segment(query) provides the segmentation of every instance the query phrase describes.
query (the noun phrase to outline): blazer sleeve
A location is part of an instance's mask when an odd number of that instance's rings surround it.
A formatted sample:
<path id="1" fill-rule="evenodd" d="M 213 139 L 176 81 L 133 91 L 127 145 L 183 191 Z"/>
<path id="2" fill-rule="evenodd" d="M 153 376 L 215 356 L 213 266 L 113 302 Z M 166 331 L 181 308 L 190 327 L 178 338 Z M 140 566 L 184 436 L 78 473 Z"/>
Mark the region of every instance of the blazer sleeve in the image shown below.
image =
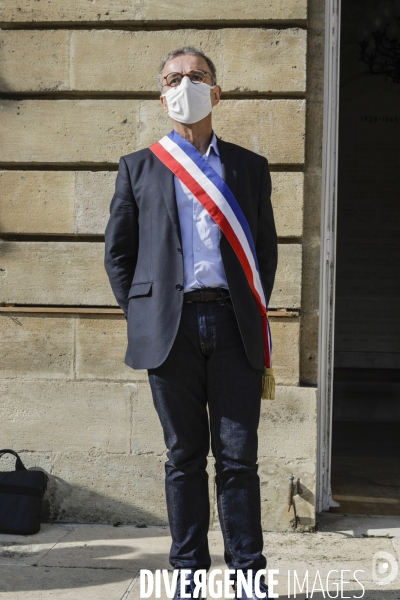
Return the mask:
<path id="1" fill-rule="evenodd" d="M 271 200 L 271 179 L 267 160 L 264 158 L 261 176 L 261 183 L 258 210 L 258 223 L 256 243 L 256 252 L 259 264 L 262 282 L 268 304 L 271 296 L 274 283 L 278 259 L 277 237 Z"/>
<path id="2" fill-rule="evenodd" d="M 115 192 L 110 205 L 110 215 L 105 234 L 105 257 L 104 264 L 115 298 L 127 317 L 128 305 L 128 296 L 137 263 L 139 230 L 138 223 L 138 208 L 133 195 L 129 171 L 125 160 L 122 156 L 119 162 L 119 168 L 116 183 Z"/>

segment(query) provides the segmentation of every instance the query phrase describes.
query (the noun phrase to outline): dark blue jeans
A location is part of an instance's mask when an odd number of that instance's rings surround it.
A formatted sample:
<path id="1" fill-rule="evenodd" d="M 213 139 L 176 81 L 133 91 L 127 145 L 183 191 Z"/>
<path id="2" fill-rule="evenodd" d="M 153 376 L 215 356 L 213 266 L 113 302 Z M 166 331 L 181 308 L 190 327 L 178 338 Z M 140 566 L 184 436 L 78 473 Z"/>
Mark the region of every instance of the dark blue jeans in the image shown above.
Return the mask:
<path id="1" fill-rule="evenodd" d="M 228 299 L 224 306 L 215 301 L 184 304 L 180 326 L 170 354 L 161 366 L 148 371 L 155 406 L 161 422 L 168 451 L 166 466 L 166 499 L 172 539 L 170 562 L 174 568 L 209 569 L 211 562 L 207 539 L 210 517 L 208 478 L 206 468 L 210 442 L 215 461 L 216 485 L 219 517 L 224 540 L 226 563 L 231 570 L 264 569 L 267 561 L 262 553 L 263 543 L 261 524 L 260 487 L 257 464 L 258 428 L 260 413 L 262 370 L 254 369 L 247 359 L 232 305 Z"/>

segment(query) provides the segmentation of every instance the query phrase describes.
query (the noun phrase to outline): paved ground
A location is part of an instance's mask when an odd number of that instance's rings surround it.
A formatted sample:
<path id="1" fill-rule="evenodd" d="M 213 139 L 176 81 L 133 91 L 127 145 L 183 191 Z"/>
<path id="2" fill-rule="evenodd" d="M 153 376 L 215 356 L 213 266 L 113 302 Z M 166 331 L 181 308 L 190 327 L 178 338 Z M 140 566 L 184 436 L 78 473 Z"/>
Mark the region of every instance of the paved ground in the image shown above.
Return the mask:
<path id="1" fill-rule="evenodd" d="M 140 596 L 140 569 L 169 569 L 168 556 L 170 541 L 168 528 L 137 528 L 130 526 L 113 527 L 105 525 L 45 524 L 36 536 L 20 536 L 0 535 L 0 597 L 12 600 L 138 600 Z M 327 514 L 320 520 L 318 534 L 285 533 L 265 533 L 265 547 L 269 569 L 278 569 L 279 573 L 274 576 L 278 583 L 275 589 L 281 598 L 292 597 L 295 578 L 302 584 L 308 571 L 309 596 L 318 600 L 329 597 L 362 597 L 368 600 L 400 600 L 400 574 L 385 585 L 379 585 L 377 579 L 382 581 L 400 562 L 400 517 L 355 517 Z M 218 530 L 210 533 L 210 544 L 213 560 L 212 569 L 224 568 L 222 538 Z M 161 598 L 167 599 L 164 584 L 161 584 Z M 375 582 L 371 565 L 376 555 Z M 305 598 L 297 586 L 297 598 Z M 150 598 L 157 597 L 154 591 Z M 378 552 L 388 554 L 376 556 Z M 230 598 L 223 593 L 222 598 Z M 341 577 L 345 583 L 341 586 Z"/>

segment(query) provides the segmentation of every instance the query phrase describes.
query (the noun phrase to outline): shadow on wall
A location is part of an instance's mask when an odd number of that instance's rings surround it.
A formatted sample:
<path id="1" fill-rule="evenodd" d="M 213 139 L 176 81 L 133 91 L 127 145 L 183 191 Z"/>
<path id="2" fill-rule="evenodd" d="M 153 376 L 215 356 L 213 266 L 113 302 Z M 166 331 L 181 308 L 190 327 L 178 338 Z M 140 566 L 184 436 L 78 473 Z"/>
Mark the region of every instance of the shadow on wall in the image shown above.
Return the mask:
<path id="1" fill-rule="evenodd" d="M 44 470 L 36 467 L 32 469 L 45 471 L 49 477 L 49 483 L 43 500 L 42 521 L 61 522 L 90 523 L 105 523 L 110 524 L 121 523 L 139 526 L 164 526 L 168 525 L 166 510 L 164 518 L 120 500 L 105 496 L 89 489 L 70 484 L 58 476 L 51 475 Z M 162 497 L 159 502 L 162 506 L 166 503 Z"/>
<path id="2" fill-rule="evenodd" d="M 302 516 L 301 515 L 309 511 L 309 506 L 304 506 L 306 505 L 315 506 L 315 495 L 311 490 L 302 483 L 300 485 L 301 493 L 295 493 L 289 509 L 288 506 L 288 512 L 290 519 L 290 524 L 293 530 L 296 530 L 298 533 L 314 531 L 315 529 L 315 519 L 310 517 Z"/>

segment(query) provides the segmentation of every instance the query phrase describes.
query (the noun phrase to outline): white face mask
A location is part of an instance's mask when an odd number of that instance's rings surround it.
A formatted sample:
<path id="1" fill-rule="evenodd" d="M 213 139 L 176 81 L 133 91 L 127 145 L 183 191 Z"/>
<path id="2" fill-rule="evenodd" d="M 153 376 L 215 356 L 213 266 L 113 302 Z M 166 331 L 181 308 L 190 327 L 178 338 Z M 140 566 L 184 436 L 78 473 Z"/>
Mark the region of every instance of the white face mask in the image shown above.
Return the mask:
<path id="1" fill-rule="evenodd" d="M 196 84 L 191 82 L 189 77 L 183 77 L 182 81 L 179 86 L 172 88 L 162 95 L 166 98 L 168 109 L 168 115 L 173 119 L 179 122 L 187 124 L 193 124 L 203 119 L 212 111 L 212 107 L 210 95 L 210 91 L 214 86 L 210 86 L 204 82 Z"/>

